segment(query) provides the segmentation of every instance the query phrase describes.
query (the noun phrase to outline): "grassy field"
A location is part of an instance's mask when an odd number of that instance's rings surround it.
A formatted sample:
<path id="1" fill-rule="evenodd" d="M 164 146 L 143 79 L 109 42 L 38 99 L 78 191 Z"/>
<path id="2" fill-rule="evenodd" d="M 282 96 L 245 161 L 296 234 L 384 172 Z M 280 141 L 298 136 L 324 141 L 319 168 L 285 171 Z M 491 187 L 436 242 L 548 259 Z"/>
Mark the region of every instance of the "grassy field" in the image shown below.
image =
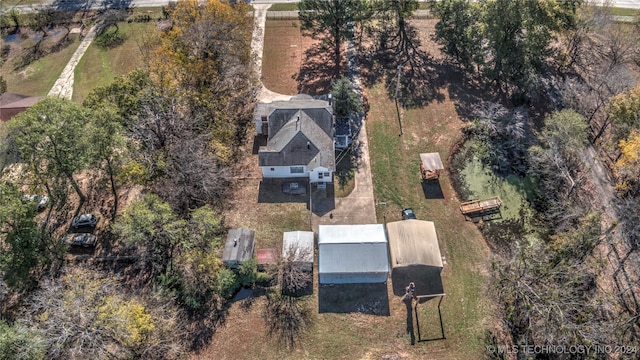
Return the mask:
<path id="1" fill-rule="evenodd" d="M 297 3 L 277 3 L 279 4 L 274 4 L 269 7 L 268 11 L 297 11 L 298 7 Z"/>
<path id="2" fill-rule="evenodd" d="M 75 70 L 75 79 L 73 96 L 73 100 L 81 103 L 84 99 L 93 88 L 108 85 L 116 76 L 125 75 L 137 68 L 142 66 L 141 58 L 138 50 L 142 33 L 155 30 L 156 22 L 150 22 L 148 23 L 124 23 L 119 26 L 119 30 L 125 37 L 125 41 L 121 44 L 115 47 L 107 49 L 100 48 L 94 41 L 90 46 L 79 63 Z"/>
<path id="3" fill-rule="evenodd" d="M 32 45 L 32 40 L 23 40 L 19 42 L 11 44 L 12 50 L 9 60 L 0 66 L 0 74 L 7 82 L 8 91 L 26 95 L 43 96 L 47 94 L 59 76 L 80 43 L 77 34 L 71 34 L 72 43 L 58 51 L 41 58 L 24 67 L 16 68 L 17 61 L 23 52 L 25 47 Z"/>

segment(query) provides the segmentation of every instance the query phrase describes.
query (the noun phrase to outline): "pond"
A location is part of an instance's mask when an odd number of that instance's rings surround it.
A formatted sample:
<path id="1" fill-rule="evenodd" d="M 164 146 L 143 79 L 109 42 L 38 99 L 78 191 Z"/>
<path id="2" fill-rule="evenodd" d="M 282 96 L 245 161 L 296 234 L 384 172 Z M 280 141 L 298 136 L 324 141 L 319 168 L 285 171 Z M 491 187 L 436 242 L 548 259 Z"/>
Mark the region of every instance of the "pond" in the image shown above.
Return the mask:
<path id="1" fill-rule="evenodd" d="M 520 224 L 522 233 L 531 234 L 533 229 L 532 219 L 535 212 L 531 205 L 533 184 L 530 178 L 511 174 L 505 177 L 496 174 L 491 168 L 484 165 L 473 153 L 473 140 L 469 140 L 459 149 L 453 159 L 454 184 L 462 201 L 467 201 L 488 198 L 498 195 L 502 201 L 499 217 L 495 217 L 490 220 L 491 227 L 512 227 L 516 224 Z"/>

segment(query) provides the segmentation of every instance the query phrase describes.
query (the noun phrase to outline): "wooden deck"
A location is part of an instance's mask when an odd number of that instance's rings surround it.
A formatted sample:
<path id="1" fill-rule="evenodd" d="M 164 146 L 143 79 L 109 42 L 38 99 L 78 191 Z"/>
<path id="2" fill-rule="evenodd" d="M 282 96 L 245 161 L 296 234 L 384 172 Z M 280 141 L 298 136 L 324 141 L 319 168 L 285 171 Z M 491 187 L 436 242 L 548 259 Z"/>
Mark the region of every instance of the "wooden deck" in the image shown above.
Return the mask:
<path id="1" fill-rule="evenodd" d="M 481 215 L 485 213 L 490 212 L 497 211 L 501 207 L 502 203 L 501 199 L 497 196 L 489 198 L 483 199 L 465 202 L 460 205 L 460 209 L 463 215 Z"/>

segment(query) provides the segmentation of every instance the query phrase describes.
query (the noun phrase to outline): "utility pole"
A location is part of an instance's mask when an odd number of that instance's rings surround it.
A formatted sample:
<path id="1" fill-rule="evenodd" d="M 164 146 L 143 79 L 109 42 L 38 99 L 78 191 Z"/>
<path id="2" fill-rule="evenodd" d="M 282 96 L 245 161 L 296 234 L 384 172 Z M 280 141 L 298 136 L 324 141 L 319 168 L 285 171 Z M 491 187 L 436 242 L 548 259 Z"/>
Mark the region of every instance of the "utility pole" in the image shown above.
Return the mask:
<path id="1" fill-rule="evenodd" d="M 399 88 L 401 71 L 402 65 L 398 65 L 397 68 L 398 72 L 397 74 L 397 78 L 395 96 L 395 104 L 397 112 L 398 119 L 400 130 L 400 136 L 404 135 L 403 134 L 403 128 L 402 124 L 401 115 L 398 103 Z"/>

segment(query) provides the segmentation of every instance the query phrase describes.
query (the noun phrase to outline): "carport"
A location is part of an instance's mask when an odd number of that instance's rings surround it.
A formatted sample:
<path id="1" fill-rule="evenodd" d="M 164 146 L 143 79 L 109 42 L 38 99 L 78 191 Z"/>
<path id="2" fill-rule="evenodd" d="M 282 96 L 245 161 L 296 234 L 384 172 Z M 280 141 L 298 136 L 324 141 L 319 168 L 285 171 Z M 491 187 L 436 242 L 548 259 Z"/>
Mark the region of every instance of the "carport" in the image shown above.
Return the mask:
<path id="1" fill-rule="evenodd" d="M 415 305 L 416 319 L 418 314 L 417 309 L 418 304 L 438 298 L 438 311 L 442 336 L 444 340 L 444 332 L 440 307 L 442 300 L 445 295 L 441 277 L 441 272 L 443 268 L 443 262 L 439 246 L 438 239 L 434 223 L 430 221 L 416 220 L 404 220 L 386 223 L 391 261 L 391 276 L 394 295 L 399 296 L 405 296 L 407 287 L 412 281 L 415 285 L 414 296 L 418 300 Z M 420 329 L 418 325 L 418 335 L 420 335 Z"/>

